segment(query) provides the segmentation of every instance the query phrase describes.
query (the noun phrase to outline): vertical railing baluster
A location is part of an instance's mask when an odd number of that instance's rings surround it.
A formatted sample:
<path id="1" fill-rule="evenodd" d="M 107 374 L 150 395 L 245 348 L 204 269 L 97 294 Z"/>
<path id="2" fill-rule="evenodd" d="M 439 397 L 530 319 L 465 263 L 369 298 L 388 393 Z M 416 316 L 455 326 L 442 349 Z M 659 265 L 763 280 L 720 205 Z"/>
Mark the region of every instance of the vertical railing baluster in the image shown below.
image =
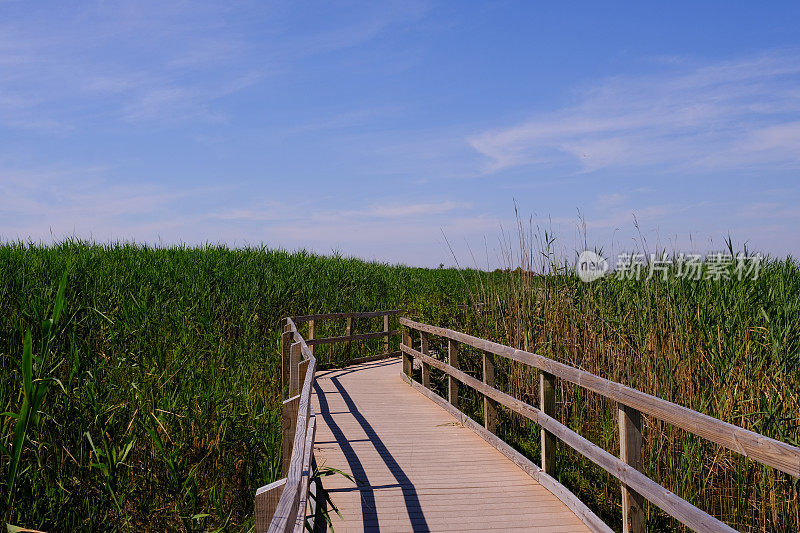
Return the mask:
<path id="1" fill-rule="evenodd" d="M 412 377 L 412 359 L 410 355 L 404 352 L 402 354 L 403 371 L 408 377 Z M 402 333 L 402 341 L 405 346 L 411 347 L 412 343 L 411 336 L 404 330 Z"/>
<path id="2" fill-rule="evenodd" d="M 497 425 L 497 402 L 483 394 L 484 420 L 484 426 L 489 432 L 496 433 Z M 489 352 L 483 351 L 483 382 L 489 386 L 494 387 L 495 383 L 494 355 Z"/>
<path id="3" fill-rule="evenodd" d="M 539 393 L 540 397 L 539 407 L 541 411 L 552 418 L 556 418 L 555 413 L 555 376 L 544 371 L 540 371 Z M 555 477 L 555 463 L 556 441 L 555 436 L 543 428 L 541 430 L 541 467 L 545 473 Z"/>
<path id="4" fill-rule="evenodd" d="M 618 412 L 620 447 L 620 460 L 642 472 L 643 463 L 642 458 L 642 451 L 641 416 L 639 411 L 630 407 L 618 403 Z M 641 533 L 644 529 L 643 497 L 623 483 L 621 485 L 622 495 L 623 533 Z"/>
<path id="5" fill-rule="evenodd" d="M 384 333 L 385 331 L 386 335 L 384 338 L 384 353 L 388 355 L 390 348 L 390 339 L 388 333 L 390 331 L 389 327 L 390 323 L 390 317 L 388 314 L 383 316 Z"/>
<path id="6" fill-rule="evenodd" d="M 315 338 L 315 319 L 314 321 L 313 319 L 308 321 L 308 339 L 306 340 L 314 340 Z M 314 345 L 311 345 L 308 347 L 312 355 L 314 354 Z"/>
<path id="7" fill-rule="evenodd" d="M 352 318 L 347 316 L 346 323 L 346 330 L 345 335 L 348 336 L 352 335 Z M 352 359 L 352 341 L 347 341 L 346 346 L 346 360 Z"/>
<path id="8" fill-rule="evenodd" d="M 422 364 L 421 375 L 421 379 L 422 385 L 426 388 L 430 389 L 430 365 L 423 361 Z M 420 331 L 420 352 L 426 355 L 429 355 L 429 338 L 427 333 Z"/>
<path id="9" fill-rule="evenodd" d="M 459 369 L 458 359 L 459 346 L 458 342 L 448 338 L 448 364 L 454 368 Z M 454 407 L 458 408 L 458 381 L 452 376 L 448 375 L 448 400 Z"/>

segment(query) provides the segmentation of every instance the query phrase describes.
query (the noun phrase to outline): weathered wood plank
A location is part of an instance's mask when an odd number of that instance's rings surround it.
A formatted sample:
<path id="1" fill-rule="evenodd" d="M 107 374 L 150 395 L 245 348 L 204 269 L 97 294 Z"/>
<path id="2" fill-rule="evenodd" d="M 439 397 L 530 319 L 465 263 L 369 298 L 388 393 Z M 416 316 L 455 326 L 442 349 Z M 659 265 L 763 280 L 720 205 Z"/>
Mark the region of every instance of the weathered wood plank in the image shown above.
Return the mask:
<path id="1" fill-rule="evenodd" d="M 297 426 L 297 418 L 300 400 L 300 396 L 298 395 L 285 400 L 282 404 L 282 461 L 281 474 L 285 477 L 288 473 L 291 461 L 291 455 L 295 438 Z"/>
<path id="2" fill-rule="evenodd" d="M 456 408 L 444 399 L 440 397 L 434 392 L 418 383 L 407 376 L 403 375 L 403 377 L 409 385 L 447 411 L 453 416 L 462 424 L 471 429 L 499 451 L 520 468 L 534 479 L 538 479 L 540 468 L 506 443 L 496 436 L 488 432 L 485 428 Z"/>
<path id="3" fill-rule="evenodd" d="M 770 466 L 796 477 L 800 477 L 800 449 L 656 397 L 539 355 L 520 350 L 451 330 L 420 323 L 401 317 L 399 322 L 404 326 L 444 337 L 535 367 L 646 414 L 650 415 L 702 437 L 766 465 Z"/>
<path id="4" fill-rule="evenodd" d="M 540 484 L 552 493 L 561 501 L 592 531 L 598 533 L 612 533 L 613 529 L 606 524 L 579 499 L 574 494 L 552 477 L 542 471 L 539 473 L 538 480 Z"/>
<path id="5" fill-rule="evenodd" d="M 260 488 L 256 491 L 254 503 L 255 529 L 255 533 L 266 533 L 273 516 L 279 500 L 283 492 L 286 482 L 286 477 Z"/>
<path id="6" fill-rule="evenodd" d="M 606 524 L 570 491 L 553 478 L 545 473 L 535 464 L 502 440 L 441 398 L 433 392 L 423 387 L 406 376 L 402 377 L 416 390 L 446 410 L 463 424 L 471 429 L 499 451 L 531 477 L 536 480 L 570 509 L 593 533 L 613 533 L 612 529 Z"/>
<path id="7" fill-rule="evenodd" d="M 307 344 L 305 340 L 299 332 L 296 325 L 289 316 L 286 319 L 285 331 L 291 332 L 293 334 L 293 338 L 295 342 L 299 342 L 301 345 L 301 351 L 304 358 L 313 358 L 313 354 Z"/>

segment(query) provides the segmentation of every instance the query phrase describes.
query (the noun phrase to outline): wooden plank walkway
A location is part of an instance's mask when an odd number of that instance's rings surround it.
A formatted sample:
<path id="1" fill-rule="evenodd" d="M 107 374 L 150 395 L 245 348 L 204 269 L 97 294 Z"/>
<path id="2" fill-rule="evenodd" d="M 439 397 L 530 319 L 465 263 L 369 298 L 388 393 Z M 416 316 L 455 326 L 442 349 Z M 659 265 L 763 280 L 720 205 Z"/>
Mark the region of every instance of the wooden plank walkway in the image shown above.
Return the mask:
<path id="1" fill-rule="evenodd" d="M 352 475 L 358 486 L 340 475 L 326 476 L 322 481 L 343 516 L 331 515 L 335 531 L 484 531 L 491 530 L 557 532 L 586 532 L 588 528 L 563 503 L 471 430 L 463 426 L 447 412 L 411 388 L 401 377 L 401 364 L 398 357 L 318 373 L 312 402 L 318 417 L 314 450 L 318 465 L 339 469 Z"/>

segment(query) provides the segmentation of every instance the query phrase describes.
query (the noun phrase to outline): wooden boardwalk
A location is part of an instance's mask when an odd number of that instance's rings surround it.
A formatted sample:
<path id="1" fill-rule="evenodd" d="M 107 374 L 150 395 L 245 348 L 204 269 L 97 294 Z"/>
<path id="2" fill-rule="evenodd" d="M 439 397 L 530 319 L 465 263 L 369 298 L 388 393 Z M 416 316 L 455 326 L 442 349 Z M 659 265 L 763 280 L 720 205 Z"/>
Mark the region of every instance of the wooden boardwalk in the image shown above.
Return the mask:
<path id="1" fill-rule="evenodd" d="M 317 420 L 314 454 L 319 467 L 332 467 L 352 475 L 358 485 L 340 475 L 324 477 L 323 482 L 343 517 L 330 513 L 336 531 L 485 531 L 490 530 L 560 532 L 588 531 L 584 523 L 557 498 L 474 432 L 462 425 L 447 412 L 411 388 L 401 377 L 402 367 L 398 357 L 319 373 L 316 377 L 312 402 Z"/>
<path id="2" fill-rule="evenodd" d="M 469 531 L 506 530 L 614 532 L 596 514 L 557 481 L 556 460 L 557 447 L 566 445 L 620 481 L 623 531 L 642 533 L 646 530 L 643 504 L 646 500 L 689 528 L 700 533 L 737 533 L 732 527 L 665 488 L 643 472 L 641 414 L 647 415 L 790 476 L 800 479 L 800 448 L 793 446 L 537 354 L 404 317 L 401 310 L 332 313 L 286 317 L 281 337 L 282 423 L 281 478 L 256 490 L 254 501 L 255 533 L 302 533 L 307 525 L 317 531 L 325 523 L 318 507 L 318 482 L 310 483 L 314 456 L 318 464 L 352 474 L 357 484 L 340 475 L 322 478 L 343 517 L 332 516 L 337 531 Z M 619 455 L 603 449 L 559 421 L 555 397 L 560 382 L 570 383 L 607 399 L 617 406 Z M 384 338 L 383 360 L 318 373 L 313 347 L 320 344 L 349 343 Z M 498 405 L 539 425 L 542 469 L 499 438 L 495 413 Z M 495 388 L 495 359 L 519 363 L 539 372 L 537 407 Z M 483 396 L 486 419 L 483 425 L 457 411 L 458 389 L 463 386 Z M 458 364 L 461 345 L 482 351 L 482 378 L 464 372 Z M 345 336 L 316 338 L 317 321 L 346 320 Z M 448 399 L 437 396 L 428 386 L 431 368 L 448 375 Z M 384 330 L 353 334 L 353 320 L 382 319 Z M 431 336 L 447 343 L 447 353 L 430 353 Z M 400 352 L 390 352 L 390 338 L 401 333 Z M 421 365 L 420 381 L 415 381 L 412 366 Z M 399 329 L 389 328 L 396 315 Z M 297 329 L 300 323 L 308 339 Z"/>

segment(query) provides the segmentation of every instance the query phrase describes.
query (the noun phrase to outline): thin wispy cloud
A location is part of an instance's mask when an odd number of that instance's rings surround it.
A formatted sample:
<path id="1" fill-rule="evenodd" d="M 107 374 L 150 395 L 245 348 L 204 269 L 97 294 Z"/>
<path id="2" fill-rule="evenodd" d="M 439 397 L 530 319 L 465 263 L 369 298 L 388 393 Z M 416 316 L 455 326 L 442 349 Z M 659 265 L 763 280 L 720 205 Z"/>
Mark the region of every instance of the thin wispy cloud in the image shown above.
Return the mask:
<path id="1" fill-rule="evenodd" d="M 703 171 L 742 167 L 788 165 L 800 168 L 800 54 L 791 50 L 767 53 L 737 60 L 698 65 L 687 62 L 674 65 L 665 73 L 610 78 L 577 94 L 573 103 L 555 111 L 536 116 L 522 123 L 482 133 L 469 138 L 470 145 L 487 158 L 486 172 L 493 172 L 516 166 L 568 163 L 583 171 L 625 167 L 648 167 L 662 170 Z"/>
<path id="2" fill-rule="evenodd" d="M 630 197 L 630 193 L 617 192 L 613 193 L 601 194 L 598 198 L 596 203 L 599 208 L 603 208 L 614 207 L 618 206 L 626 202 Z"/>
<path id="3" fill-rule="evenodd" d="M 247 1 L 234 5 L 212 2 L 145 2 L 84 5 L 77 9 L 57 8 L 55 17 L 41 11 L 23 23 L 0 20 L 0 126 L 19 127 L 27 122 L 75 126 L 91 117 L 109 123 L 120 121 L 152 126 L 161 123 L 169 127 L 180 121 L 224 121 L 226 110 L 219 100 L 257 85 L 278 72 L 285 74 L 290 63 L 318 54 L 325 54 L 367 43 L 396 25 L 409 24 L 426 14 L 426 2 L 376 4 L 365 10 L 353 9 L 345 25 L 328 25 L 297 36 L 286 27 L 298 14 L 282 5 L 265 6 Z M 256 12 L 261 20 L 259 28 L 247 28 L 240 19 L 249 12 Z M 337 8 L 331 13 L 341 17 L 343 10 Z"/>
<path id="4" fill-rule="evenodd" d="M 455 210 L 469 207 L 469 203 L 447 200 L 436 202 L 425 202 L 405 204 L 379 204 L 373 205 L 364 213 L 368 216 L 382 218 L 399 218 L 415 216 L 440 215 L 453 212 Z"/>

